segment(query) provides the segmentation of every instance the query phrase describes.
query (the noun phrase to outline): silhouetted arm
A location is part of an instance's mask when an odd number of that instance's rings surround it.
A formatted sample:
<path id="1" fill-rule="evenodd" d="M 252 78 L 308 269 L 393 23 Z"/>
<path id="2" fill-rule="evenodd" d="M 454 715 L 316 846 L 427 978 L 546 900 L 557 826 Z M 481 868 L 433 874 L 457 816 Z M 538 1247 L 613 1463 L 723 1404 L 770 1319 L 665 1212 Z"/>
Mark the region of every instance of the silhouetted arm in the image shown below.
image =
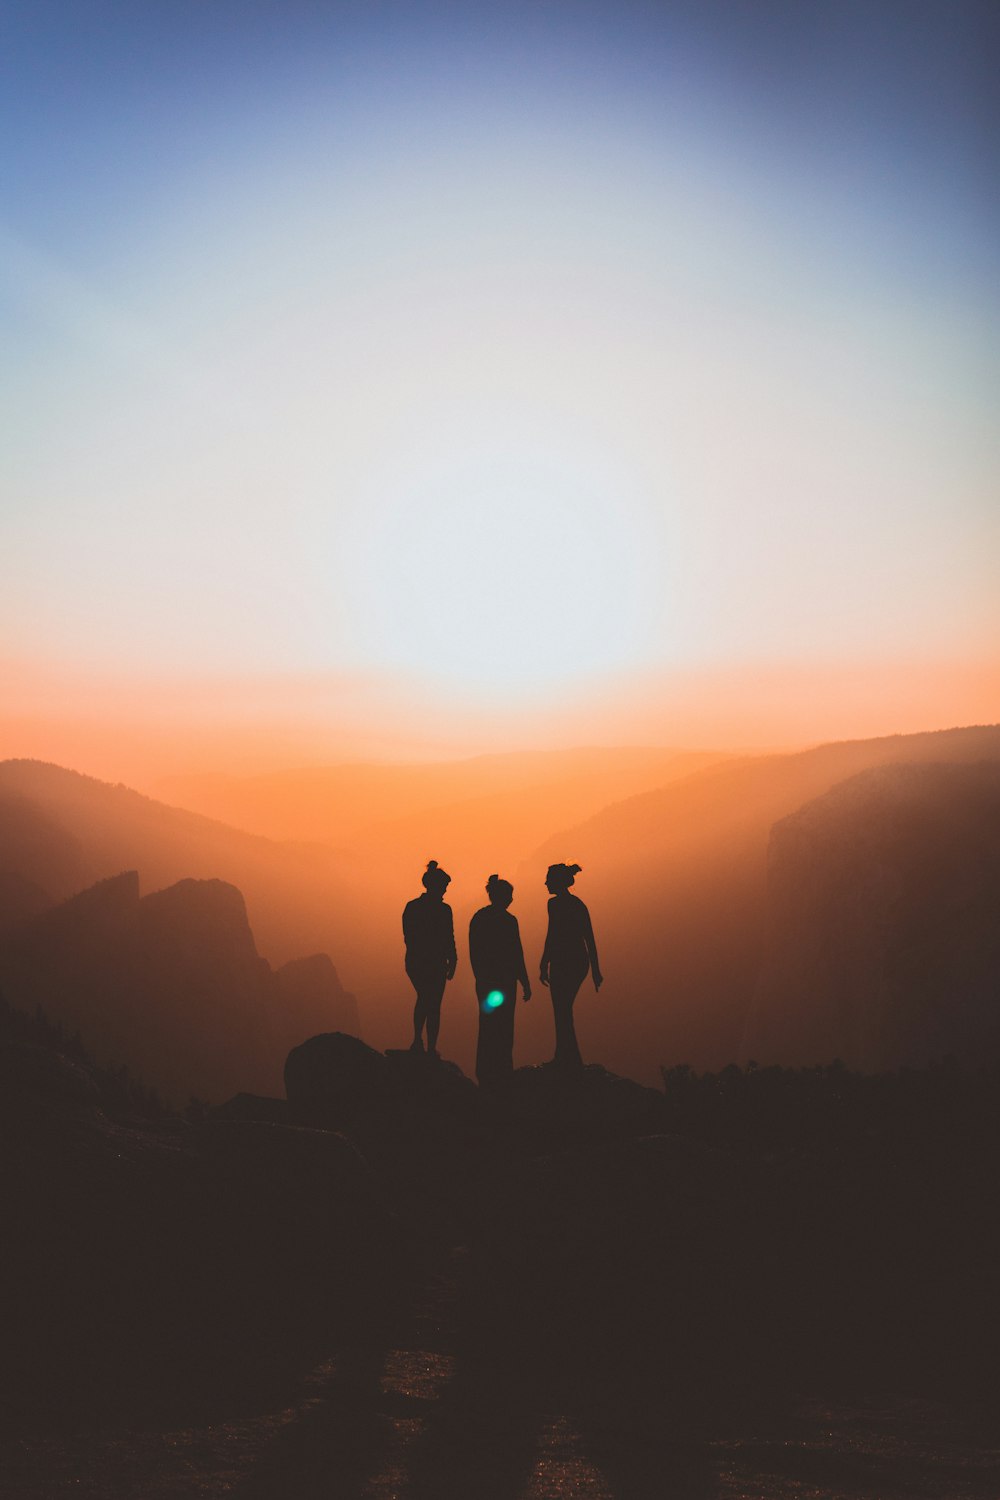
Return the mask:
<path id="1" fill-rule="evenodd" d="M 444 905 L 448 915 L 448 925 L 450 946 L 446 974 L 448 980 L 453 979 L 457 966 L 457 952 L 454 933 L 453 915 L 450 906 Z"/>
<path id="2" fill-rule="evenodd" d="M 540 965 L 540 982 L 547 987 L 549 982 L 550 950 L 551 914 L 555 898 L 551 897 L 548 903 L 549 922 Z"/>
<path id="3" fill-rule="evenodd" d="M 581 903 L 583 907 L 584 927 L 584 938 L 591 969 L 595 990 L 599 990 L 603 981 L 603 976 L 600 969 L 593 929 L 589 911 L 585 905 Z"/>
<path id="4" fill-rule="evenodd" d="M 527 973 L 517 918 L 512 918 L 514 925 L 514 937 L 516 946 L 517 972 L 517 979 L 521 982 L 523 993 L 523 999 L 526 1003 L 531 997 L 531 988 Z"/>
<path id="5" fill-rule="evenodd" d="M 482 961 L 482 940 L 480 934 L 481 915 L 478 911 L 472 917 L 469 928 L 469 956 L 474 978 L 478 983 L 483 966 Z"/>

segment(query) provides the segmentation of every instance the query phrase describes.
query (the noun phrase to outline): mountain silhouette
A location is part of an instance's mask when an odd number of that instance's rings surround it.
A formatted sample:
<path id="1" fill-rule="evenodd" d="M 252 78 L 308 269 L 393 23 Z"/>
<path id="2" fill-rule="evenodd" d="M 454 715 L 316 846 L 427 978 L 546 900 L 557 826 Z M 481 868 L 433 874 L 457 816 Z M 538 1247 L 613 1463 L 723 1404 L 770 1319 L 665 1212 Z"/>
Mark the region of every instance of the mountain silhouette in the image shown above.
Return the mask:
<path id="1" fill-rule="evenodd" d="M 587 900 L 602 937 L 602 961 L 615 995 L 614 1005 L 592 1004 L 586 1013 L 589 1052 L 618 1071 L 649 1079 L 651 1058 L 706 1068 L 723 1067 L 740 1054 L 746 1021 L 762 963 L 767 915 L 767 849 L 772 825 L 850 776 L 879 765 L 1000 760 L 1000 726 L 984 726 L 826 745 L 795 753 L 756 756 L 724 761 L 658 790 L 617 803 L 545 843 L 517 871 L 518 890 L 551 861 L 573 857 L 587 872 Z M 539 938 L 522 916 L 526 950 Z"/>
<path id="2" fill-rule="evenodd" d="M 921 1065 L 951 1055 L 972 1066 L 1000 1058 L 1000 762 L 977 764 L 893 765 L 859 773 L 773 826 L 768 857 L 768 945 L 745 1041 L 745 1054 L 798 1065 L 839 1059 L 865 1070 Z"/>
<path id="3" fill-rule="evenodd" d="M 0 931 L 89 885 L 95 877 L 94 869 L 81 840 L 42 807 L 39 802 L 22 793 L 15 778 L 5 773 L 6 768 L 17 763 L 0 763 Z"/>
<path id="4" fill-rule="evenodd" d="M 572 803 L 593 806 L 593 816 L 545 835 L 568 804 L 546 794 L 543 777 L 558 779 L 559 753 L 528 758 L 498 756 L 450 767 L 402 768 L 398 785 L 374 768 L 347 768 L 340 796 L 354 778 L 373 786 L 422 785 L 423 804 L 408 818 L 387 816 L 369 842 L 340 853 L 319 844 L 278 842 L 56 767 L 22 761 L 0 763 L 0 934 L 60 899 L 124 870 L 138 870 L 143 891 L 168 887 L 186 878 L 220 880 L 243 891 L 256 948 L 274 968 L 309 953 L 328 952 L 363 1007 L 366 1040 L 381 1048 L 401 1044 L 412 1000 L 403 973 L 399 912 L 411 896 L 414 864 L 399 853 L 421 839 L 420 865 L 436 851 L 455 877 L 449 892 L 457 931 L 465 933 L 493 860 L 471 858 L 504 836 L 516 843 L 543 835 L 535 855 L 511 863 L 525 958 L 533 972 L 545 937 L 544 873 L 548 865 L 568 859 L 581 863 L 607 984 L 599 996 L 582 992 L 576 1020 L 583 1056 L 649 1083 L 663 1064 L 719 1069 L 743 1054 L 748 1022 L 765 960 L 768 922 L 767 853 L 772 826 L 854 775 L 879 766 L 1000 760 L 1000 727 L 983 726 L 818 746 L 807 751 L 723 759 L 684 775 L 677 756 L 643 751 L 632 765 L 635 776 L 665 775 L 666 785 L 615 801 L 617 752 L 568 753 Z M 464 951 L 442 1010 L 442 1050 L 471 1071 L 479 1013 Z M 516 1064 L 551 1056 L 551 1017 L 533 1003 L 518 1017 Z M 428 840 L 438 818 L 468 860 L 458 867 L 449 848 Z M 310 773 L 288 773 L 304 818 Z M 330 1029 L 319 1001 L 310 1030 Z M 314 833 L 329 833 L 321 807 Z M 469 796 L 446 802 L 448 786 Z M 490 767 L 502 783 L 487 791 Z M 530 782 L 534 802 L 517 801 Z M 321 770 L 316 785 L 328 784 L 332 772 Z"/>
<path id="5" fill-rule="evenodd" d="M 351 930 L 355 917 L 350 874 L 331 851 L 304 844 L 280 843 L 156 801 L 122 785 L 112 785 L 42 761 L 12 760 L 0 762 L 0 873 L 33 882 L 55 902 L 124 870 L 138 870 L 144 891 L 160 889 L 186 878 L 220 879 L 240 888 L 246 900 L 257 940 L 271 961 L 277 964 L 314 950 L 337 951 L 337 929 Z"/>
<path id="6" fill-rule="evenodd" d="M 81 1034 L 100 1060 L 126 1064 L 168 1097 L 219 1100 L 242 1089 L 272 1092 L 280 1080 L 281 1061 L 288 1049 L 320 1029 L 358 1030 L 357 1002 L 343 990 L 329 956 L 320 953 L 275 970 L 258 954 L 240 890 L 224 881 L 186 879 L 141 898 L 138 873 L 130 871 L 104 881 L 25 922 L 0 942 L 0 991 L 22 1009 L 37 1006 Z"/>

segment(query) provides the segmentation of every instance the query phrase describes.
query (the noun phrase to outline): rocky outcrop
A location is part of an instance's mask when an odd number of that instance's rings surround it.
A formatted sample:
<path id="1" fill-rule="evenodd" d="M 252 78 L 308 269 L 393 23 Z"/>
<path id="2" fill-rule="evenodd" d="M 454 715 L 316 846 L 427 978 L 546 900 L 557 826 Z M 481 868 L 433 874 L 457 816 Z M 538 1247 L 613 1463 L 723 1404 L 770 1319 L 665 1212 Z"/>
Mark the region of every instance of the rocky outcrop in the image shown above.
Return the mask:
<path id="1" fill-rule="evenodd" d="M 754 998 L 743 1051 L 762 1063 L 812 1064 L 838 1058 L 867 1071 L 930 1062 L 950 1054 L 972 1064 L 1000 1060 L 1000 785 L 1000 767 L 994 762 L 968 765 L 890 765 L 851 778 L 774 825 L 770 841 L 768 954 Z"/>
<path id="2" fill-rule="evenodd" d="M 479 1233 L 497 1219 L 522 1224 L 522 1209 L 533 1202 L 533 1161 L 542 1153 L 566 1153 L 588 1160 L 593 1150 L 639 1138 L 666 1127 L 664 1093 L 615 1076 L 596 1064 L 569 1075 L 550 1066 L 518 1069 L 505 1090 L 481 1090 L 455 1064 L 408 1051 L 378 1052 L 353 1037 L 335 1033 L 315 1036 L 290 1052 L 284 1069 L 290 1120 L 343 1131 L 359 1146 L 407 1222 L 415 1224 L 426 1243 L 453 1243 Z"/>
<path id="3" fill-rule="evenodd" d="M 295 1117 L 318 1124 L 349 1128 L 365 1138 L 397 1133 L 402 1139 L 435 1120 L 450 1119 L 470 1121 L 478 1103 L 478 1089 L 455 1064 L 405 1052 L 379 1053 L 355 1037 L 337 1032 L 313 1036 L 290 1052 L 285 1065 L 285 1086 L 289 1105 Z"/>
<path id="4" fill-rule="evenodd" d="M 124 1063 L 167 1096 L 183 1102 L 191 1095 L 213 1102 L 247 1089 L 271 1094 L 280 1080 L 280 1060 L 289 1047 L 324 1025 L 356 1019 L 355 1001 L 341 987 L 332 963 L 322 953 L 273 971 L 257 951 L 241 891 L 221 880 L 185 880 L 141 898 L 137 872 L 130 871 L 103 881 L 21 925 L 0 944 L 0 987 L 14 1005 L 29 1009 L 39 1006 L 71 1030 L 78 1030 L 101 1061 Z"/>
<path id="5" fill-rule="evenodd" d="M 103 1030 L 111 1000 L 107 982 L 120 945 L 135 923 L 140 899 L 137 873 L 126 872 L 97 884 L 20 926 L 0 946 L 0 987 L 12 1003 L 28 1011 L 39 1006 L 72 1030 L 91 1024 Z M 100 1002 L 103 987 L 106 1003 Z"/>
<path id="6" fill-rule="evenodd" d="M 315 1036 L 290 1052 L 285 1065 L 286 1095 L 293 1118 L 344 1129 L 364 1140 L 395 1134 L 403 1141 L 432 1122 L 461 1121 L 468 1132 L 491 1132 L 499 1119 L 512 1138 L 529 1145 L 532 1152 L 647 1135 L 663 1130 L 666 1119 L 664 1093 L 617 1076 L 597 1064 L 569 1073 L 548 1065 L 515 1069 L 508 1088 L 498 1093 L 479 1090 L 454 1063 L 400 1050 L 381 1054 L 351 1035 L 328 1033 Z"/>
<path id="7" fill-rule="evenodd" d="M 340 859 L 322 845 L 276 842 L 151 799 L 122 784 L 113 785 L 52 764 L 27 760 L 0 760 L 0 874 L 10 871 L 36 883 L 55 903 L 123 870 L 138 870 L 143 892 L 162 890 L 186 878 L 219 879 L 243 892 L 256 938 L 263 952 L 284 957 L 321 951 L 341 953 L 342 935 L 352 932 L 363 904 L 356 883 L 344 878 Z"/>

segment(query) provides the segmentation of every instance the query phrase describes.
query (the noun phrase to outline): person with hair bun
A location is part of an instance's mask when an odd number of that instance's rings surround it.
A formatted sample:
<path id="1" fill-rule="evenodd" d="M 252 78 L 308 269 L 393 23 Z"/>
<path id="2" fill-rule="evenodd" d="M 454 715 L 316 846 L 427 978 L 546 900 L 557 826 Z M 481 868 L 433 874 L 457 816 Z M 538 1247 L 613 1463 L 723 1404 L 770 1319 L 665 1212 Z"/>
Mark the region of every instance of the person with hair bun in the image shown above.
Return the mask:
<path id="1" fill-rule="evenodd" d="M 436 1058 L 441 1006 L 445 985 L 455 974 L 457 960 L 452 911 L 442 898 L 452 877 L 440 868 L 436 860 L 430 860 L 422 878 L 424 894 L 411 900 L 404 909 L 402 921 L 406 953 L 405 960 L 406 972 L 416 992 L 416 1001 L 413 1014 L 414 1038 L 410 1051 L 424 1052 L 423 1030 L 426 1026 L 427 1055 Z"/>
<path id="2" fill-rule="evenodd" d="M 545 882 L 550 894 L 548 905 L 548 928 L 540 968 L 540 982 L 550 988 L 554 1016 L 556 1041 L 554 1063 L 562 1067 L 577 1068 L 583 1066 L 573 1022 L 573 1005 L 580 986 L 590 970 L 596 992 L 603 982 L 590 915 L 586 905 L 569 890 L 581 866 L 560 863 L 549 866 Z"/>
<path id="3" fill-rule="evenodd" d="M 517 919 L 508 910 L 513 897 L 513 885 L 493 873 L 485 886 L 490 903 L 476 912 L 470 921 L 469 946 L 479 1008 L 479 1029 L 475 1072 L 479 1083 L 486 1086 L 502 1082 L 513 1073 L 513 1039 L 517 984 L 521 984 L 525 1003 L 530 999 L 531 989 L 527 974 Z"/>

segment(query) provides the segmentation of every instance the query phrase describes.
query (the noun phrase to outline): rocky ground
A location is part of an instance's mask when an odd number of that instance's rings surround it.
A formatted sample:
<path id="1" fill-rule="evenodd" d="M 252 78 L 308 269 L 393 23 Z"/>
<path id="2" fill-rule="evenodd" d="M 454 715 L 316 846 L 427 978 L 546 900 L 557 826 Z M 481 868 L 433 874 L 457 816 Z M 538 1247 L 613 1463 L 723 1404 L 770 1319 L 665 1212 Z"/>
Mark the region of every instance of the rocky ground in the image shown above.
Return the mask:
<path id="1" fill-rule="evenodd" d="M 241 1096 L 197 1119 L 180 1118 L 23 1024 L 0 1042 L 8 1266 L 4 1290 L 2 1493 L 18 1500 L 76 1495 L 105 1500 L 227 1495 L 253 1500 L 465 1500 L 849 1497 L 952 1500 L 1000 1493 L 1000 1426 L 992 1355 L 997 1335 L 999 1097 L 995 1079 L 949 1069 L 866 1081 L 839 1069 L 667 1076 L 665 1091 L 647 1090 L 595 1067 L 574 1078 L 521 1069 L 504 1095 L 484 1095 L 452 1065 L 373 1051 L 342 1035 L 315 1038 L 289 1057 L 286 1100 Z"/>
<path id="2" fill-rule="evenodd" d="M 178 1500 L 182 1497 L 239 1497 L 245 1500 L 432 1500 L 471 1495 L 490 1500 L 747 1500 L 862 1500 L 956 1500 L 995 1496 L 1000 1486 L 1000 1444 L 988 1412 L 939 1401 L 879 1393 L 851 1402 L 803 1398 L 761 1403 L 751 1412 L 648 1412 L 575 1385 L 570 1377 L 551 1386 L 535 1372 L 464 1364 L 456 1311 L 460 1263 L 431 1281 L 387 1342 L 343 1344 L 287 1385 L 268 1410 L 127 1426 L 109 1420 L 58 1431 L 32 1430 L 10 1435 L 0 1451 L 5 1494 L 11 1499 Z"/>

